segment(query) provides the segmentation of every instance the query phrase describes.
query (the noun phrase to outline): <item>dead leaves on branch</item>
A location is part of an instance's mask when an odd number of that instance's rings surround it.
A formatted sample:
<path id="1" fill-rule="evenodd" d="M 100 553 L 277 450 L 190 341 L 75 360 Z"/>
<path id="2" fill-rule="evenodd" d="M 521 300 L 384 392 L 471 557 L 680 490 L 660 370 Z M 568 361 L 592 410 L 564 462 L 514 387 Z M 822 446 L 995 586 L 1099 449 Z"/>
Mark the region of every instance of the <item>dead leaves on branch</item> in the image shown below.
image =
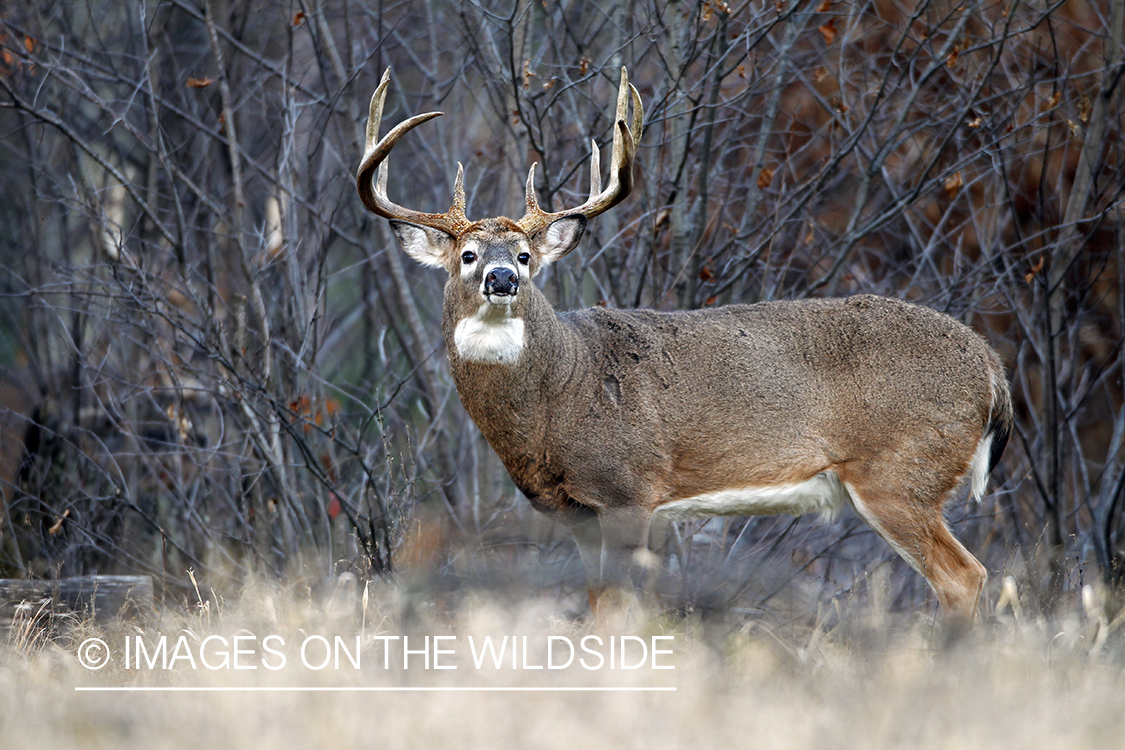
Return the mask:
<path id="1" fill-rule="evenodd" d="M 28 71 L 34 71 L 35 65 L 29 60 L 21 59 L 18 52 L 18 44 L 8 36 L 0 28 L 0 75 L 10 76 L 14 72 L 23 70 L 26 65 Z M 23 46 L 29 56 L 34 53 L 39 44 L 38 40 L 26 34 L 23 40 Z"/>
<path id="2" fill-rule="evenodd" d="M 959 170 L 944 180 L 943 185 L 950 199 L 955 199 L 963 186 L 963 180 L 961 171 Z"/>
<path id="3" fill-rule="evenodd" d="M 705 0 L 701 9 L 701 18 L 703 22 L 710 22 L 717 12 L 727 16 L 731 13 L 731 9 L 729 5 L 721 0 Z"/>
<path id="4" fill-rule="evenodd" d="M 772 179 L 774 174 L 774 170 L 767 168 L 763 168 L 760 173 L 757 182 L 758 188 L 763 190 L 769 187 L 772 182 Z"/>
<path id="5" fill-rule="evenodd" d="M 835 18 L 831 18 L 818 27 L 818 31 L 823 37 L 826 45 L 831 45 L 837 36 L 837 31 L 835 23 Z M 814 12 L 819 13 L 825 13 L 829 11 L 831 4 L 831 0 L 823 0 Z"/>
<path id="6" fill-rule="evenodd" d="M 818 27 L 818 30 L 824 38 L 826 45 L 831 45 L 837 36 L 837 31 L 835 25 L 835 18 L 828 20 L 826 23 Z"/>

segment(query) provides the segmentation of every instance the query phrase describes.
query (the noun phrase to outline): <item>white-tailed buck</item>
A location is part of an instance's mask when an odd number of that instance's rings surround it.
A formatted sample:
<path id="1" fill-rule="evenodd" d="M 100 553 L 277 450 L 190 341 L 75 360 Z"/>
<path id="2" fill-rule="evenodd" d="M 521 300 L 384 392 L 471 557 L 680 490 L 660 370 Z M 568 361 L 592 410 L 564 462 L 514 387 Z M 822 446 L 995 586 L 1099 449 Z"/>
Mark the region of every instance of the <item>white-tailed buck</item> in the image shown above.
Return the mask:
<path id="1" fill-rule="evenodd" d="M 443 329 L 453 376 L 463 405 L 534 507 L 570 526 L 577 539 L 594 606 L 604 587 L 629 586 L 634 552 L 645 547 L 654 512 L 676 519 L 694 516 L 832 512 L 847 504 L 932 585 L 952 629 L 971 623 L 986 576 L 985 568 L 949 533 L 942 507 L 967 482 L 978 500 L 1011 432 L 1012 408 L 1006 377 L 996 354 L 976 333 L 947 315 L 895 299 L 872 296 L 771 302 L 680 312 L 596 308 L 558 314 L 531 279 L 577 247 L 588 220 L 621 202 L 633 188 L 633 160 L 643 118 L 640 97 L 623 70 L 617 104 L 609 185 L 602 189 L 596 144 L 592 156 L 590 199 L 576 208 L 547 214 L 537 206 L 533 165 L 527 180 L 525 216 L 471 221 L 466 217 L 462 170 L 458 164 L 453 206 L 443 215 L 404 209 L 387 199 L 385 158 L 402 134 L 442 113 L 418 114 L 377 138 L 389 76 L 385 74 L 372 99 L 364 156 L 356 178 L 360 195 L 368 210 L 389 220 L 401 247 L 418 262 L 446 269 Z"/>

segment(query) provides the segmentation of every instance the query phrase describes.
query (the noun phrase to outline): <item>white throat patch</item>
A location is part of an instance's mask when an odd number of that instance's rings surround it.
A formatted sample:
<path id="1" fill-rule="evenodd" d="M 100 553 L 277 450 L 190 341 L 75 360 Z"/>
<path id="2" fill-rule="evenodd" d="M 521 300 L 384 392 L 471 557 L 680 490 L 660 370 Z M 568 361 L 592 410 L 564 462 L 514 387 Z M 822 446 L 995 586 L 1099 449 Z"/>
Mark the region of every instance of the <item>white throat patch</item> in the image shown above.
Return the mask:
<path id="1" fill-rule="evenodd" d="M 524 321 L 511 315 L 511 308 L 506 305 L 494 305 L 486 301 L 474 316 L 463 319 L 457 323 L 454 333 L 454 341 L 458 354 L 464 359 L 477 362 L 500 364 L 514 364 L 519 358 L 524 346 Z"/>

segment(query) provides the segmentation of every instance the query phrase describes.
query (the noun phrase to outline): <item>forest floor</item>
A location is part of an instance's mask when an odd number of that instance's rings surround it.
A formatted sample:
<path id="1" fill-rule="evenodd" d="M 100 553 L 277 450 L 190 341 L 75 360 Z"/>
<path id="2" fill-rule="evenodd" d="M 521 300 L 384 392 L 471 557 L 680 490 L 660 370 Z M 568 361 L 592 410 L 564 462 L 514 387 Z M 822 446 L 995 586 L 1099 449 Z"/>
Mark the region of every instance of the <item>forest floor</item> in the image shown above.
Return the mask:
<path id="1" fill-rule="evenodd" d="M 595 630 L 584 620 L 561 617 L 556 601 L 529 600 L 518 603 L 468 593 L 450 610 L 407 601 L 391 587 L 315 600 L 275 586 L 252 586 L 230 601 L 219 598 L 178 612 L 164 608 L 142 621 L 16 621 L 0 643 L 0 742 L 4 747 L 99 748 L 270 748 L 453 747 L 524 748 L 622 747 L 885 748 L 1119 748 L 1125 735 L 1125 653 L 1117 623 L 1075 612 L 1051 621 L 995 615 L 954 648 L 937 648 L 939 626 L 931 616 L 856 611 L 828 623 L 718 625 L 697 617 L 649 619 L 622 630 Z"/>

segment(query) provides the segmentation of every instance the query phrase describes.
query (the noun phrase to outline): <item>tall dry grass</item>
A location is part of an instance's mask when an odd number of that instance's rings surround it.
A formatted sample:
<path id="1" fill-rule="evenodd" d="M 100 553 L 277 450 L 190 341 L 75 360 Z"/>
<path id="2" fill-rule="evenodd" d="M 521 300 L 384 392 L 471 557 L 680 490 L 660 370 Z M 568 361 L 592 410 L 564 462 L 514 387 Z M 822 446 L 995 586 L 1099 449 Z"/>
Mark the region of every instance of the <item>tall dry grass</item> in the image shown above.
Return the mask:
<path id="1" fill-rule="evenodd" d="M 515 635 L 542 643 L 550 634 L 577 640 L 592 632 L 586 623 L 559 617 L 555 600 L 504 601 L 493 595 L 465 593 L 452 603 L 415 600 L 390 585 L 368 590 L 366 598 L 346 586 L 321 599 L 275 584 L 251 584 L 234 601 L 216 597 L 181 611 L 161 610 L 146 622 L 17 621 L 0 652 L 0 739 L 4 747 L 155 748 L 193 746 L 213 748 L 408 747 L 569 748 L 573 747 L 934 748 L 1098 748 L 1119 746 L 1125 729 L 1125 652 L 1117 625 L 1103 614 L 1095 592 L 1089 592 L 1085 605 L 1052 621 L 1025 617 L 1017 600 L 1009 600 L 965 642 L 949 650 L 934 649 L 935 624 L 926 616 L 904 617 L 867 605 L 810 623 L 756 620 L 739 626 L 696 618 L 656 618 L 634 625 L 632 633 L 675 635 L 670 670 L 588 670 L 474 669 L 463 645 L 468 637 Z M 360 636 L 364 645 L 362 668 L 310 670 L 294 664 L 280 670 L 126 669 L 118 656 L 98 672 L 83 668 L 77 656 L 78 643 L 99 636 L 115 649 L 125 636 L 201 638 L 273 633 L 293 644 L 309 634 Z M 457 635 L 457 670 L 383 669 L 378 635 Z M 355 688 L 456 688 L 539 687 L 675 687 L 675 692 L 363 692 Z M 75 687 L 320 688 L 320 692 L 78 692 Z"/>

